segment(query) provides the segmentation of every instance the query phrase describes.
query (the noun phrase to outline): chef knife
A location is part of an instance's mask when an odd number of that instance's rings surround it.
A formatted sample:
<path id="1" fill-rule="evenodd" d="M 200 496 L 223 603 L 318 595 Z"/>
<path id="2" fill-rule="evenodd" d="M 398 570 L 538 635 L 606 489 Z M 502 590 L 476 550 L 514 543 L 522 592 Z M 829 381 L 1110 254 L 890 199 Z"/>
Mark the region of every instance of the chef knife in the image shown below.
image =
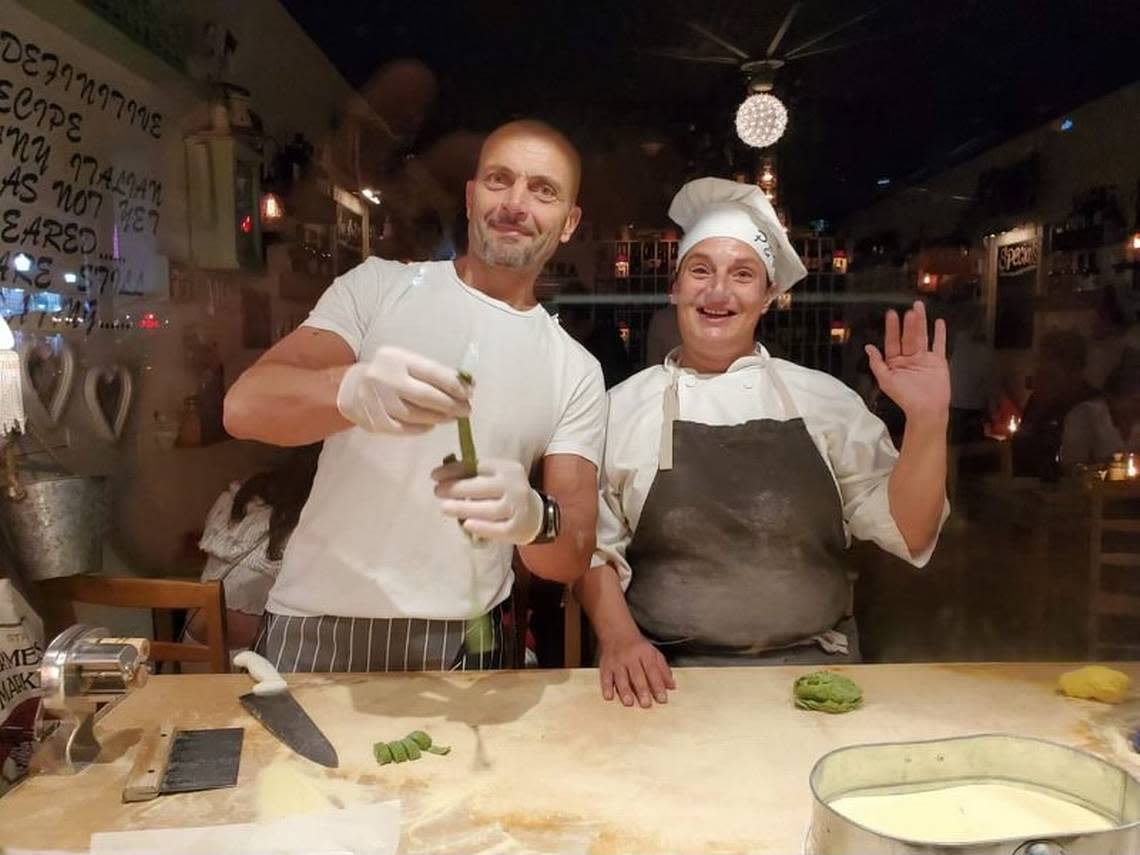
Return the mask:
<path id="1" fill-rule="evenodd" d="M 243 707 L 271 733 L 294 751 L 312 761 L 330 768 L 337 768 L 339 764 L 337 753 L 329 741 L 288 691 L 287 685 L 271 663 L 256 653 L 246 650 L 234 656 L 233 665 L 248 670 L 255 683 L 252 691 L 238 698 Z"/>

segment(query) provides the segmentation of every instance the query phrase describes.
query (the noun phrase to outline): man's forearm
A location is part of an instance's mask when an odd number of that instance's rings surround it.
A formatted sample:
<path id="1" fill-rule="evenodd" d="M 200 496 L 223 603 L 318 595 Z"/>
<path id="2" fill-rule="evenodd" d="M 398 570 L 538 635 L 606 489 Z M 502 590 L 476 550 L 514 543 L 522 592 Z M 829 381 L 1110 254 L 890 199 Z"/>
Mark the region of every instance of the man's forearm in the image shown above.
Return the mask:
<path id="1" fill-rule="evenodd" d="M 600 644 L 604 647 L 614 639 L 636 636 L 640 631 L 630 612 L 615 568 L 610 563 L 589 568 L 574 586 L 574 593 L 588 617 Z"/>
<path id="2" fill-rule="evenodd" d="M 947 456 L 946 419 L 935 418 L 924 421 L 907 421 L 900 455 L 888 481 L 888 495 L 891 514 L 913 557 L 926 550 L 937 535 L 945 499 Z"/>
<path id="3" fill-rule="evenodd" d="M 536 545 L 523 545 L 519 547 L 520 555 L 527 566 L 536 576 L 570 585 L 581 577 L 588 567 L 595 546 L 597 513 L 596 502 L 569 504 L 560 503 L 563 530 L 552 543 Z"/>
<path id="4" fill-rule="evenodd" d="M 349 366 L 341 365 L 313 369 L 271 362 L 256 364 L 241 375 L 226 395 L 224 405 L 224 425 L 229 434 L 240 439 L 251 439 L 279 446 L 298 446 L 320 441 L 352 426 L 337 410 L 336 400 L 341 378 Z"/>

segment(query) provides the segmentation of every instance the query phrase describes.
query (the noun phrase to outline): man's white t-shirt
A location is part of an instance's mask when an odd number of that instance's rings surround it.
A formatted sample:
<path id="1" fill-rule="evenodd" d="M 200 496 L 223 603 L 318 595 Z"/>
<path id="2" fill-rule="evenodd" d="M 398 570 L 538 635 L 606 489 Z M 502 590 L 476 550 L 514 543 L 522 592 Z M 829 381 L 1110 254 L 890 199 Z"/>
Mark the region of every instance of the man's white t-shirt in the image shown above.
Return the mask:
<path id="1" fill-rule="evenodd" d="M 429 473 L 450 453 L 460 453 L 456 425 L 449 422 L 418 436 L 376 434 L 354 427 L 326 439 L 312 491 L 286 549 L 282 568 L 266 607 L 273 613 L 300 616 L 330 615 L 367 618 L 465 619 L 488 611 L 508 596 L 512 580 L 510 544 L 472 545 L 454 520 L 440 512 Z M 381 346 L 399 346 L 458 369 L 470 343 L 478 350 L 471 419 L 476 451 L 481 458 L 512 458 L 530 469 L 546 455 L 574 454 L 600 465 L 606 420 L 606 399 L 600 365 L 540 306 L 521 312 L 462 283 L 451 261 L 405 264 L 372 258 L 332 282 L 304 325 L 337 333 L 364 362 Z"/>

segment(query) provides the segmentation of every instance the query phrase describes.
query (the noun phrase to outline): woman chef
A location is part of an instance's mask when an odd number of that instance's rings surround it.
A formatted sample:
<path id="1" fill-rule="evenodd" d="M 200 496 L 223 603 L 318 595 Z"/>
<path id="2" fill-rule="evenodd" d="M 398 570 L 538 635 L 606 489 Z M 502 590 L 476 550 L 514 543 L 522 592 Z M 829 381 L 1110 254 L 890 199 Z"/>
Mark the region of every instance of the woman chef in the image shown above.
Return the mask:
<path id="1" fill-rule="evenodd" d="M 945 323 L 937 321 L 931 349 L 924 306 L 919 302 L 902 318 L 888 311 L 884 352 L 866 347 L 879 386 L 906 414 L 906 428 L 901 453 L 856 393 L 831 376 L 772 357 L 753 339 L 757 323 L 775 298 L 807 274 L 761 189 L 713 177 L 688 182 L 673 199 L 669 214 L 685 231 L 670 300 L 676 307 L 682 343 L 659 365 L 647 368 L 611 390 L 607 440 L 601 482 L 598 546 L 591 568 L 575 588 L 598 636 L 603 696 L 648 707 L 674 687 L 669 665 L 727 665 L 850 662 L 860 659 L 843 554 L 851 536 L 869 540 L 920 568 L 928 561 L 949 508 L 945 499 L 946 437 L 950 393 Z"/>

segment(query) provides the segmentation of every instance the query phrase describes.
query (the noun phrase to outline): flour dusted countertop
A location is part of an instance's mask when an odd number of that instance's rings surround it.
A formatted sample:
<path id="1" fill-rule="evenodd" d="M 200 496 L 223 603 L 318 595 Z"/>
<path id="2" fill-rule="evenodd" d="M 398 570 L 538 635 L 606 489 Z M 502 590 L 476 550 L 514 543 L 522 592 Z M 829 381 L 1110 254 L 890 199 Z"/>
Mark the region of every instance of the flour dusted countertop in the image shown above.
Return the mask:
<path id="1" fill-rule="evenodd" d="M 288 767 L 338 808 L 398 799 L 402 806 L 401 852 L 717 852 L 798 853 L 811 812 L 810 769 L 825 752 L 847 745 L 1001 732 L 1044 738 L 1086 750 L 1140 773 L 1140 755 L 1130 752 L 1116 724 L 1127 709 L 1061 697 L 1055 690 L 1057 676 L 1069 666 L 1058 664 L 856 665 L 840 669 L 863 686 L 865 705 L 839 717 L 797 710 L 791 703 L 792 683 L 806 668 L 678 669 L 669 704 L 644 711 L 602 701 L 596 671 L 588 669 L 473 674 L 289 675 L 294 696 L 332 741 L 340 755 L 340 769 L 327 770 L 297 758 L 244 713 L 237 699 L 251 685 L 246 675 L 157 676 L 104 717 L 96 729 L 105 745 L 104 760 L 74 775 L 38 774 L 0 800 L 0 847 L 87 850 L 92 832 L 242 823 L 259 819 L 258 778 L 268 768 Z M 120 793 L 142 729 L 163 719 L 187 728 L 244 725 L 246 734 L 237 788 L 161 797 L 149 803 L 123 805 Z M 377 766 L 370 751 L 374 741 L 398 739 L 419 728 L 453 751 L 399 765 Z M 1140 668 L 1129 664 L 1121 669 L 1140 680 Z"/>

